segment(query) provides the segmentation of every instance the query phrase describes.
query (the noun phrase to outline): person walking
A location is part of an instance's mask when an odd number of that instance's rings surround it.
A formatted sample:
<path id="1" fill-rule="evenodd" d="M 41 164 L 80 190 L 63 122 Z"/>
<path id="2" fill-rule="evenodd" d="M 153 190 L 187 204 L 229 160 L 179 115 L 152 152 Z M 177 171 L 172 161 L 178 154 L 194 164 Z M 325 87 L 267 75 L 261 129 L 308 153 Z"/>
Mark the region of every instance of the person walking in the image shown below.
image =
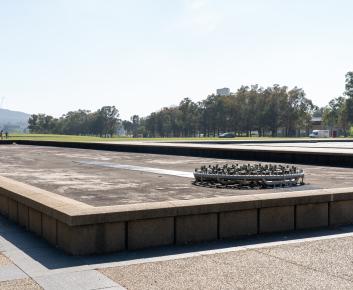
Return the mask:
<path id="1" fill-rule="evenodd" d="M 8 139 L 9 135 L 8 131 L 6 131 L 5 134 L 5 139 Z"/>
<path id="2" fill-rule="evenodd" d="M 0 133 L 0 139 L 3 140 L 3 130 L 1 130 Z"/>

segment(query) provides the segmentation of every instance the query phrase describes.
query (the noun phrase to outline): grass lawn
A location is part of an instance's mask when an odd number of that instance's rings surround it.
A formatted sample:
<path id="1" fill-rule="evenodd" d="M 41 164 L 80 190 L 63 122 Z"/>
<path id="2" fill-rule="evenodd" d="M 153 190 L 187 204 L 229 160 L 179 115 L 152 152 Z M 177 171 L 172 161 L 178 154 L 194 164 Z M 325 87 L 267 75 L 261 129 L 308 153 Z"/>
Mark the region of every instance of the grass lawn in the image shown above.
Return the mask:
<path id="1" fill-rule="evenodd" d="M 262 141 L 269 140 L 267 141 L 276 140 L 308 140 L 311 139 L 307 137 L 299 138 L 293 138 L 275 137 L 277 138 L 269 137 L 243 137 L 229 138 L 207 137 L 183 138 L 137 138 L 123 137 L 103 138 L 91 136 L 62 135 L 42 134 L 14 134 L 9 137 L 10 140 L 32 140 L 55 141 L 80 142 L 105 142 L 128 141 L 214 141 L 218 140 L 227 141 L 234 141 L 255 140 Z"/>

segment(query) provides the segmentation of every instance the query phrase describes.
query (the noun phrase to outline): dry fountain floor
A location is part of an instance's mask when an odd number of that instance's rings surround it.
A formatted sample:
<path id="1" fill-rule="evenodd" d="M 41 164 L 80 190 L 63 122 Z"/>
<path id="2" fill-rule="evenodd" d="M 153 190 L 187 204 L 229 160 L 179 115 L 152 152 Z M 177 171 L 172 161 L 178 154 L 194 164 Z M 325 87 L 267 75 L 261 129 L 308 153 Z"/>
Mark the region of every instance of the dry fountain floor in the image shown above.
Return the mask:
<path id="1" fill-rule="evenodd" d="M 93 150 L 47 147 L 19 145 L 0 145 L 0 175 L 38 187 L 42 189 L 86 203 L 93 206 L 102 206 L 178 200 L 186 200 L 213 197 L 243 195 L 267 193 L 275 191 L 291 191 L 327 188 L 342 188 L 353 187 L 353 169 L 347 168 L 301 165 L 297 165 L 305 170 L 305 185 L 291 188 L 259 189 L 247 189 L 243 190 L 199 187 L 192 184 L 192 173 L 194 169 L 204 164 L 247 163 L 253 163 L 253 161 L 233 160 L 150 154 L 115 152 Z"/>

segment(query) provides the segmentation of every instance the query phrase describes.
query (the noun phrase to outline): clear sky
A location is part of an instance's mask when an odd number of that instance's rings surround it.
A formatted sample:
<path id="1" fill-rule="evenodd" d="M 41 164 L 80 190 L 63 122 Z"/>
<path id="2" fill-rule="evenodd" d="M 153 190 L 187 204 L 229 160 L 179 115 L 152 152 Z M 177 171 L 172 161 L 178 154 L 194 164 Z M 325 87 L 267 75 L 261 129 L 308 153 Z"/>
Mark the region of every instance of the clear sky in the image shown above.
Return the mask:
<path id="1" fill-rule="evenodd" d="M 5 96 L 4 108 L 34 113 L 45 113 L 58 116 L 70 110 L 83 109 L 94 110 L 104 105 L 116 105 L 124 119 L 135 113 L 143 116 L 162 107 L 179 103 L 182 98 L 188 97 L 195 101 L 199 101 L 219 88 L 228 86 L 233 92 L 242 85 L 258 84 L 264 86 L 275 84 L 303 87 L 310 98 L 318 105 L 325 105 L 329 100 L 342 94 L 344 87 L 344 74 L 353 68 L 353 0 L 159 0 L 0 0 L 0 97 Z"/>

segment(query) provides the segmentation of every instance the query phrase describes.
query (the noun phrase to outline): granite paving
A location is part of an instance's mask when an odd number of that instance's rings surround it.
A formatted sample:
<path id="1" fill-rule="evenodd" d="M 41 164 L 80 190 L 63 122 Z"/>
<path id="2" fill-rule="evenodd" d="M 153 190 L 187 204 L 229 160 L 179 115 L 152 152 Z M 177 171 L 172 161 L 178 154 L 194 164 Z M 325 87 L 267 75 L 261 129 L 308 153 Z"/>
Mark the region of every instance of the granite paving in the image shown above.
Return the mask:
<path id="1" fill-rule="evenodd" d="M 55 290 L 70 289 L 81 290 L 108 289 L 113 288 L 123 290 L 124 288 L 120 287 L 113 281 L 106 276 L 97 271 L 93 270 L 88 270 L 86 271 L 81 271 L 68 273 L 64 273 L 49 275 L 40 276 L 35 278 L 38 284 L 45 289 Z"/>

